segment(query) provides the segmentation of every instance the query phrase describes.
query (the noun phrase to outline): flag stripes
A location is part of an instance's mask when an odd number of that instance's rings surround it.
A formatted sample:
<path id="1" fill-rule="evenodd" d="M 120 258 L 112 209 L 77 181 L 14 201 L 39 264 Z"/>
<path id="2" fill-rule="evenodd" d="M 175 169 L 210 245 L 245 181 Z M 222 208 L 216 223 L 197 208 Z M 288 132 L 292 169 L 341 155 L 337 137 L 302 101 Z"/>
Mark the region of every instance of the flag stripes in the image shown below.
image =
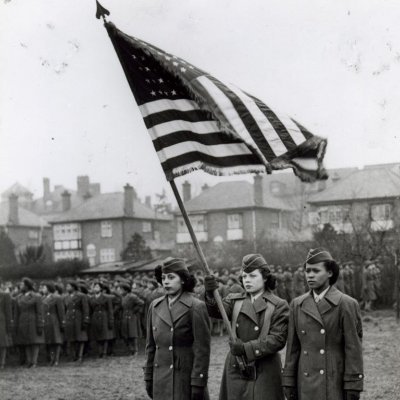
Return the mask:
<path id="1" fill-rule="evenodd" d="M 300 178 L 307 181 L 323 178 L 325 173 L 322 163 L 326 145 L 326 140 L 314 136 L 305 128 L 297 122 L 273 110 L 257 98 L 230 84 L 226 84 L 183 60 L 145 42 L 129 36 L 118 30 L 113 24 L 106 22 L 106 27 L 123 68 L 164 171 L 168 179 L 202 168 L 206 171 L 214 174 L 259 172 L 274 169 L 293 168 Z"/>

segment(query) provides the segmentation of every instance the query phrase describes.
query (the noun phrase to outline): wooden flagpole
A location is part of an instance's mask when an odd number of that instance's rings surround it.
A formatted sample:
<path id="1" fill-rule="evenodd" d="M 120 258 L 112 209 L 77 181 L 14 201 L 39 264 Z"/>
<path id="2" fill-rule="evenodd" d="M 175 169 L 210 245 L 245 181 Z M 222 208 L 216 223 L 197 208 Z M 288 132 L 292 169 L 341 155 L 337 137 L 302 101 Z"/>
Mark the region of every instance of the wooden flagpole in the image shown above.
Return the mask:
<path id="1" fill-rule="evenodd" d="M 183 217 L 196 250 L 206 274 L 211 275 L 211 271 L 208 264 L 201 247 L 200 246 L 185 208 L 182 200 L 174 180 L 171 180 L 170 183 L 171 186 L 179 207 Z M 219 291 L 216 288 L 213 292 L 214 297 L 218 307 L 220 313 L 224 322 L 230 338 L 232 340 L 234 339 L 231 326 L 224 307 L 222 301 Z"/>

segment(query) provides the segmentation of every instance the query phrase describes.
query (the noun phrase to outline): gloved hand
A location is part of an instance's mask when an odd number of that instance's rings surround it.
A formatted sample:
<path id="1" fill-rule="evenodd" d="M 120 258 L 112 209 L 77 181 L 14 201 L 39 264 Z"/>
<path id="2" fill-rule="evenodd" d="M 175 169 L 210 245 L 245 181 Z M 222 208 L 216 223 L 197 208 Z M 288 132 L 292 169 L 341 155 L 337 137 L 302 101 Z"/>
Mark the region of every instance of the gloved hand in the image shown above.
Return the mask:
<path id="1" fill-rule="evenodd" d="M 244 344 L 243 343 L 240 339 L 236 339 L 235 341 L 231 341 L 229 342 L 231 354 L 235 356 L 241 356 L 245 354 Z"/>
<path id="2" fill-rule="evenodd" d="M 287 400 L 297 400 L 297 389 L 294 387 L 283 387 L 284 394 Z"/>
<path id="3" fill-rule="evenodd" d="M 146 391 L 148 395 L 152 400 L 153 396 L 153 381 L 151 380 L 147 381 L 145 381 L 145 385 Z"/>
<path id="4" fill-rule="evenodd" d="M 204 283 L 205 291 L 208 292 L 212 292 L 216 289 L 218 289 L 218 284 L 216 280 L 214 275 L 206 275 L 204 279 Z"/>
<path id="5" fill-rule="evenodd" d="M 360 398 L 360 393 L 359 391 L 349 390 L 345 390 L 345 400 L 359 400 Z"/>
<path id="6" fill-rule="evenodd" d="M 192 386 L 191 389 L 191 400 L 204 400 L 204 394 L 205 390 L 204 387 L 196 386 Z"/>

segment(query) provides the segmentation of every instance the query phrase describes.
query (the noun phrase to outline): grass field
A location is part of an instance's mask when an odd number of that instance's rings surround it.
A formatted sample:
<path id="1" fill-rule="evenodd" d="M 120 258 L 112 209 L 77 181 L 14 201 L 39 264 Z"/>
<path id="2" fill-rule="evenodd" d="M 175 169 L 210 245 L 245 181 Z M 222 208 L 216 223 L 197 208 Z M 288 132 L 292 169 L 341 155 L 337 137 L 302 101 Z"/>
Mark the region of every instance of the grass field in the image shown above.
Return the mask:
<path id="1" fill-rule="evenodd" d="M 118 356 L 102 359 L 86 359 L 82 365 L 76 365 L 72 362 L 65 362 L 54 368 L 40 366 L 36 369 L 28 369 L 20 367 L 11 366 L 0 372 L 0 400 L 7 400 L 142 400 L 147 399 L 142 379 L 143 352 L 136 357 Z M 400 325 L 396 324 L 393 313 L 386 311 L 372 313 L 364 317 L 364 354 L 366 383 L 365 391 L 362 396 L 362 400 L 400 400 Z M 209 385 L 210 399 L 217 399 L 225 355 L 228 350 L 225 338 L 213 337 Z"/>

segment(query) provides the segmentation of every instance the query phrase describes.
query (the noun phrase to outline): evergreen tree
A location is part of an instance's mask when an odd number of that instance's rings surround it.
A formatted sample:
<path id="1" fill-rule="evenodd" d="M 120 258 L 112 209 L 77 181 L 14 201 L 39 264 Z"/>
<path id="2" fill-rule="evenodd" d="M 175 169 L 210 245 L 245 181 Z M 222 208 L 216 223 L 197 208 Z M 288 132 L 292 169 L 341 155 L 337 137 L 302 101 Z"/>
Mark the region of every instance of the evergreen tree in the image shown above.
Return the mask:
<path id="1" fill-rule="evenodd" d="M 17 261 L 15 253 L 15 248 L 14 244 L 7 234 L 3 231 L 1 229 L 0 234 L 0 266 L 8 266 L 17 264 Z"/>
<path id="2" fill-rule="evenodd" d="M 135 233 L 131 238 L 126 247 L 122 252 L 121 256 L 123 260 L 131 260 L 135 261 L 144 260 L 148 260 L 152 258 L 151 252 L 150 248 L 146 244 L 146 242 L 140 234 Z"/>

